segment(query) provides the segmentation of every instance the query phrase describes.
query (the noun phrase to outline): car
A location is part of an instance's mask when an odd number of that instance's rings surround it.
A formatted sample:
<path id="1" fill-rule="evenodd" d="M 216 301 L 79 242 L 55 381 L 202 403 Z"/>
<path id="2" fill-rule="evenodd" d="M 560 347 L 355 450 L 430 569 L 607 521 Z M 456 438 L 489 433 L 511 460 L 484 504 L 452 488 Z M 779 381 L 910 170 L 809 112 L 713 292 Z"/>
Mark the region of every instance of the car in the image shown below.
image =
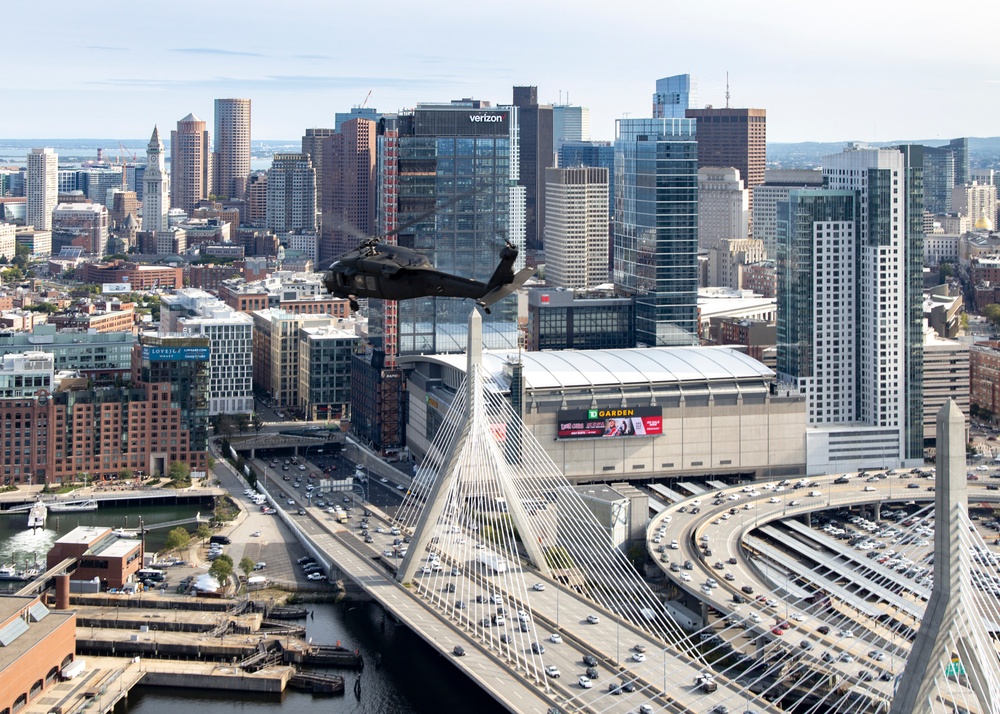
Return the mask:
<path id="1" fill-rule="evenodd" d="M 653 714 L 654 710 L 651 704 L 645 703 L 640 705 L 639 710 L 639 714 Z"/>
<path id="2" fill-rule="evenodd" d="M 614 681 L 610 681 L 608 685 L 608 692 L 612 695 L 617 696 L 622 694 L 622 689 L 620 684 Z"/>
<path id="3" fill-rule="evenodd" d="M 578 683 L 581 688 L 587 689 L 592 688 L 593 684 L 589 678 L 585 676 L 580 676 L 578 679 Z"/>
<path id="4" fill-rule="evenodd" d="M 563 642 L 561 635 L 557 633 L 552 633 L 549 638 L 549 641 L 556 644 L 559 644 Z"/>
<path id="5" fill-rule="evenodd" d="M 255 563 L 253 570 L 257 571 L 266 568 L 266 563 L 267 562 L 261 561 Z"/>
<path id="6" fill-rule="evenodd" d="M 540 582 L 537 582 L 532 586 L 533 590 L 538 591 L 544 591 L 546 587 L 544 583 Z"/>
<path id="7" fill-rule="evenodd" d="M 866 492 L 872 492 L 877 491 L 875 487 L 870 485 L 866 485 L 863 490 Z"/>
<path id="8" fill-rule="evenodd" d="M 822 625 L 816 629 L 821 634 L 825 635 L 829 634 L 830 630 L 830 627 L 826 625 Z"/>
<path id="9" fill-rule="evenodd" d="M 790 618 L 798 622 L 804 622 L 805 620 L 805 616 L 800 613 L 793 613 Z"/>
<path id="10" fill-rule="evenodd" d="M 303 508 L 299 508 L 297 512 L 297 514 L 301 516 L 307 514 L 306 510 Z"/>
<path id="11" fill-rule="evenodd" d="M 730 557 L 727 562 L 731 565 L 735 565 L 738 564 L 737 558 L 735 557 Z"/>
<path id="12" fill-rule="evenodd" d="M 388 479 L 384 477 L 383 477 L 379 479 L 381 483 L 386 484 L 384 483 L 388 483 Z"/>
<path id="13" fill-rule="evenodd" d="M 735 580 L 735 576 L 731 573 L 727 572 L 724 576 L 725 579 L 730 582 Z"/>
<path id="14" fill-rule="evenodd" d="M 806 651 L 810 651 L 810 650 L 814 649 L 814 645 L 808 640 L 804 639 L 799 643 L 800 648 Z"/>
<path id="15" fill-rule="evenodd" d="M 597 624 L 600 622 L 600 618 L 597 614 L 592 614 L 587 616 L 586 621 L 590 624 Z"/>
<path id="16" fill-rule="evenodd" d="M 640 653 L 644 653 L 647 651 L 647 647 L 645 644 L 639 643 L 635 645 L 634 644 L 633 650 Z"/>
<path id="17" fill-rule="evenodd" d="M 504 643 L 509 643 L 513 640 L 512 639 L 509 634 L 508 635 L 506 632 L 502 633 L 500 637 L 500 641 Z"/>
<path id="18" fill-rule="evenodd" d="M 635 652 L 631 655 L 631 659 L 636 662 L 644 662 L 646 659 L 646 655 L 641 652 Z"/>
<path id="19" fill-rule="evenodd" d="M 582 660 L 584 664 L 589 667 L 596 667 L 599 661 L 592 655 L 588 654 L 583 656 Z"/>
<path id="20" fill-rule="evenodd" d="M 550 665 L 545 668 L 545 673 L 547 677 L 554 678 L 558 678 L 562 675 L 558 667 L 554 665 Z"/>
<path id="21" fill-rule="evenodd" d="M 754 591 L 753 587 L 749 585 L 745 585 L 741 587 L 741 591 L 744 593 L 748 594 L 752 594 Z"/>
<path id="22" fill-rule="evenodd" d="M 877 650 L 873 650 L 869 652 L 869 657 L 877 661 L 881 662 L 885 660 L 885 654 L 882 652 Z"/>
<path id="23" fill-rule="evenodd" d="M 585 675 L 592 680 L 596 680 L 599 676 L 598 670 L 594 667 L 588 667 L 585 671 Z"/>
<path id="24" fill-rule="evenodd" d="M 839 636 L 843 638 L 853 638 L 854 634 L 852 630 L 844 628 L 839 631 Z"/>
<path id="25" fill-rule="evenodd" d="M 531 644 L 532 653 L 541 655 L 545 653 L 545 646 L 540 642 L 536 641 Z"/>
<path id="26" fill-rule="evenodd" d="M 822 659 L 824 662 L 831 663 L 835 661 L 835 657 L 829 652 L 823 652 Z"/>
<path id="27" fill-rule="evenodd" d="M 777 636 L 781 636 L 784 634 L 784 630 L 782 628 L 778 627 L 774 627 L 771 629 L 771 633 Z"/>
<path id="28" fill-rule="evenodd" d="M 464 648 L 460 645 L 456 645 L 453 649 L 453 654 L 456 656 L 463 656 L 466 654 Z"/>
<path id="29" fill-rule="evenodd" d="M 456 609 L 465 609 L 467 608 L 467 604 L 462 600 L 457 600 L 455 604 Z"/>
<path id="30" fill-rule="evenodd" d="M 630 680 L 625 680 L 620 686 L 623 691 L 629 693 L 636 691 L 636 686 L 634 681 Z"/>
<path id="31" fill-rule="evenodd" d="M 842 652 L 839 657 L 839 661 L 846 663 L 850 663 L 854 661 L 853 657 L 850 653 L 846 652 Z"/>
<path id="32" fill-rule="evenodd" d="M 681 580 L 689 583 L 692 579 L 692 576 L 685 572 L 680 573 L 680 575 Z"/>
<path id="33" fill-rule="evenodd" d="M 710 714 L 730 714 L 727 706 L 721 704 L 717 705 L 710 710 Z"/>

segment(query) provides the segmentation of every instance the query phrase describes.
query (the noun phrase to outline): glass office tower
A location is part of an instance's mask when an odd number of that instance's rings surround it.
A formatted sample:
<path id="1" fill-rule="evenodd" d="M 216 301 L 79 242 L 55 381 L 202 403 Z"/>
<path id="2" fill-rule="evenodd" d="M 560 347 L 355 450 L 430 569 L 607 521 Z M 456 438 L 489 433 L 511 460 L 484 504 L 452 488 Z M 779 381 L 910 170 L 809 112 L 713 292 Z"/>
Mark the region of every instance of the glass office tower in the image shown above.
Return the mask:
<path id="1" fill-rule="evenodd" d="M 694 119 L 665 118 L 661 119 L 623 119 L 616 122 L 615 163 L 615 220 L 613 280 L 618 291 L 636 297 L 636 333 L 638 346 L 685 346 L 698 344 L 697 298 L 698 294 L 698 184 L 697 179 L 698 161 Z"/>

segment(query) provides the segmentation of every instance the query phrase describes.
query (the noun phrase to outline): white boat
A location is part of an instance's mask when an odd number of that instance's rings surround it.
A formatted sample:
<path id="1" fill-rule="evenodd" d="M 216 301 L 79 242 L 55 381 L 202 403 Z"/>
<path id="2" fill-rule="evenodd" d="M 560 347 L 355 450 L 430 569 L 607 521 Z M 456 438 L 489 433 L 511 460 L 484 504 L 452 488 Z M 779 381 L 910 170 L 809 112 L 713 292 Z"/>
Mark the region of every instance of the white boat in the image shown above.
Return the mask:
<path id="1" fill-rule="evenodd" d="M 21 575 L 13 565 L 5 565 L 0 568 L 0 581 L 9 580 L 19 580 L 23 579 Z"/>
<path id="2" fill-rule="evenodd" d="M 66 502 L 60 502 L 50 503 L 48 506 L 48 511 L 61 513 L 66 512 L 73 512 L 92 511 L 98 509 L 98 503 L 92 499 L 87 500 Z"/>
<path id="3" fill-rule="evenodd" d="M 41 501 L 37 501 L 32 506 L 29 512 L 28 519 L 28 527 L 33 529 L 46 527 L 45 526 L 47 511 L 46 505 Z"/>

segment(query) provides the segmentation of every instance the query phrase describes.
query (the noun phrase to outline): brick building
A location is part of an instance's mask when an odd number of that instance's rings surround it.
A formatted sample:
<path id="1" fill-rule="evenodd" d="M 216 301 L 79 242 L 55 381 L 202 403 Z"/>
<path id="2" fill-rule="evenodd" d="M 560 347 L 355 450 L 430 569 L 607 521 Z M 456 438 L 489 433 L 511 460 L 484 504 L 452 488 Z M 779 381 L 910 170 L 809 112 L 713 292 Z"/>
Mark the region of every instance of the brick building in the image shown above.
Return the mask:
<path id="1" fill-rule="evenodd" d="M 30 705 L 37 705 L 40 698 L 48 688 L 59 680 L 60 671 L 74 660 L 76 640 L 76 613 L 51 611 L 41 602 L 40 595 L 29 596 L 7 596 L 0 598 L 0 634 L 3 644 L 0 660 L 0 680 L 4 685 L 0 690 L 0 712 L 17 712 Z M 55 708 L 46 705 L 46 712 Z"/>
<path id="2" fill-rule="evenodd" d="M 147 290 L 155 288 L 183 288 L 183 269 L 179 267 L 152 265 L 141 265 L 137 263 L 124 261 L 120 259 L 102 263 L 83 263 L 78 270 L 81 282 L 93 284 L 114 283 L 130 283 L 132 290 Z"/>
<path id="3" fill-rule="evenodd" d="M 47 555 L 47 567 L 52 568 L 67 558 L 75 558 L 78 563 L 73 575 L 73 580 L 92 580 L 96 577 L 100 580 L 102 588 L 121 588 L 143 565 L 143 544 L 141 540 L 121 538 L 108 527 L 79 526 L 57 540 Z"/>
<path id="4" fill-rule="evenodd" d="M 970 408 L 979 410 L 980 418 L 988 418 L 996 421 L 1000 412 L 1000 341 L 986 341 L 973 344 L 969 350 L 970 392 L 969 396 Z"/>

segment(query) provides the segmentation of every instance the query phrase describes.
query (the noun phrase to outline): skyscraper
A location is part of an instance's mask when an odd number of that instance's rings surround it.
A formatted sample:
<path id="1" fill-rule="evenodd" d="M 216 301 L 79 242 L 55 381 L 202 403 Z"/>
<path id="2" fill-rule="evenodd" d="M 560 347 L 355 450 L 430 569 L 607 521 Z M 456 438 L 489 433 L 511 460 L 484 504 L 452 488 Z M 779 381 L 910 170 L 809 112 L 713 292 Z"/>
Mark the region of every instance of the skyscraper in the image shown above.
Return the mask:
<path id="1" fill-rule="evenodd" d="M 823 183 L 822 171 L 818 170 L 769 170 L 765 171 L 765 181 L 753 189 L 752 238 L 762 240 L 767 257 L 773 260 L 777 254 L 777 206 L 788 199 L 789 192 L 796 188 L 820 188 Z"/>
<path id="2" fill-rule="evenodd" d="M 748 191 L 744 186 L 738 170 L 732 167 L 703 167 L 698 169 L 698 238 L 699 248 L 705 250 L 730 239 L 745 239 L 748 234 L 748 210 L 749 204 Z"/>
<path id="3" fill-rule="evenodd" d="M 952 151 L 954 156 L 955 186 L 963 186 L 971 181 L 971 176 L 969 154 L 968 138 L 958 138 L 950 141 L 948 146 Z"/>
<path id="4" fill-rule="evenodd" d="M 539 105 L 537 98 L 537 86 L 514 86 L 513 91 L 513 104 L 518 107 L 518 119 L 520 139 L 520 150 L 518 161 L 518 183 L 525 190 L 525 225 L 528 262 L 533 265 L 537 255 L 543 250 L 545 207 L 545 169 L 554 165 L 553 140 L 553 108 L 548 105 Z"/>
<path id="5" fill-rule="evenodd" d="M 558 154 L 562 146 L 568 142 L 587 142 L 591 140 L 589 108 L 566 104 L 566 105 L 553 105 L 553 149 Z"/>
<path id="6" fill-rule="evenodd" d="M 317 207 L 320 212 L 319 224 L 322 225 L 322 213 L 326 210 L 327 200 L 326 192 L 329 187 L 326 177 L 324 149 L 324 142 L 336 133 L 334 129 L 328 128 L 307 128 L 301 139 L 301 151 L 309 157 L 316 175 L 316 199 Z"/>
<path id="7" fill-rule="evenodd" d="M 190 215 L 201 200 L 206 199 L 212 190 L 211 154 L 209 135 L 206 123 L 193 114 L 189 114 L 177 122 L 177 129 L 171 132 L 171 205 L 180 208 Z"/>
<path id="8" fill-rule="evenodd" d="M 922 459 L 922 347 L 920 277 L 922 273 L 921 146 L 879 150 L 855 145 L 841 154 L 823 157 L 824 189 L 791 189 L 787 202 L 778 205 L 778 371 L 794 380 L 807 397 L 807 424 L 818 429 L 806 435 L 818 441 L 807 449 L 812 453 L 825 452 L 827 465 L 839 463 L 848 469 L 858 466 L 889 466 L 918 462 Z"/>
<path id="9" fill-rule="evenodd" d="M 734 167 L 738 169 L 749 194 L 749 208 L 752 218 L 753 204 L 753 189 L 764 181 L 764 173 L 766 162 L 766 109 L 728 108 L 706 108 L 702 109 L 687 109 L 685 116 L 697 119 L 698 151 L 699 167 Z"/>
<path id="10" fill-rule="evenodd" d="M 321 207 L 323 219 L 323 239 L 320 245 L 320 263 L 323 268 L 341 254 L 357 246 L 360 236 L 373 235 L 376 231 L 376 123 L 370 119 L 355 118 L 340 125 L 340 131 L 324 142 L 325 189 L 324 194 L 326 203 Z"/>
<path id="11" fill-rule="evenodd" d="M 52 219 L 51 214 L 57 203 L 58 193 L 58 155 L 50 148 L 33 148 L 27 158 L 26 193 L 27 200 L 26 215 L 26 224 L 38 230 L 51 231 Z"/>
<path id="12" fill-rule="evenodd" d="M 697 105 L 697 82 L 688 74 L 682 74 L 658 79 L 653 97 L 653 118 L 685 118 L 687 109 Z"/>
<path id="13" fill-rule="evenodd" d="M 698 145 L 695 119 L 663 118 L 659 119 L 624 119 L 616 121 L 615 164 L 615 188 L 616 192 L 613 279 L 615 285 L 636 298 L 636 341 L 642 346 L 682 346 L 698 344 L 697 298 L 698 294 Z"/>
<path id="14" fill-rule="evenodd" d="M 213 193 L 218 197 L 227 197 L 233 199 L 243 199 L 250 172 L 251 108 L 251 99 L 228 98 L 215 100 L 215 149 L 212 162 L 214 186 Z"/>
<path id="15" fill-rule="evenodd" d="M 579 167 L 575 168 L 547 168 L 545 172 L 547 201 L 545 221 L 546 281 L 550 286 L 574 289 L 592 288 L 608 282 L 609 231 L 608 208 L 608 169 Z"/>
<path id="16" fill-rule="evenodd" d="M 933 147 L 923 146 L 923 166 L 924 170 L 923 181 L 924 209 L 930 213 L 935 214 L 946 214 L 952 212 L 952 190 L 957 184 L 955 178 L 955 155 L 950 147 Z"/>
<path id="17" fill-rule="evenodd" d="M 147 232 L 154 231 L 166 231 L 168 227 L 168 213 L 170 207 L 165 166 L 164 147 L 159 137 L 158 129 L 155 125 L 153 132 L 147 147 L 147 163 L 143 178 L 144 187 L 143 192 L 143 230 Z"/>
<path id="18" fill-rule="evenodd" d="M 267 186 L 266 227 L 277 233 L 310 231 L 315 232 L 317 228 L 316 185 L 315 171 L 307 154 L 299 153 L 280 153 L 275 155 L 268 173 Z"/>

